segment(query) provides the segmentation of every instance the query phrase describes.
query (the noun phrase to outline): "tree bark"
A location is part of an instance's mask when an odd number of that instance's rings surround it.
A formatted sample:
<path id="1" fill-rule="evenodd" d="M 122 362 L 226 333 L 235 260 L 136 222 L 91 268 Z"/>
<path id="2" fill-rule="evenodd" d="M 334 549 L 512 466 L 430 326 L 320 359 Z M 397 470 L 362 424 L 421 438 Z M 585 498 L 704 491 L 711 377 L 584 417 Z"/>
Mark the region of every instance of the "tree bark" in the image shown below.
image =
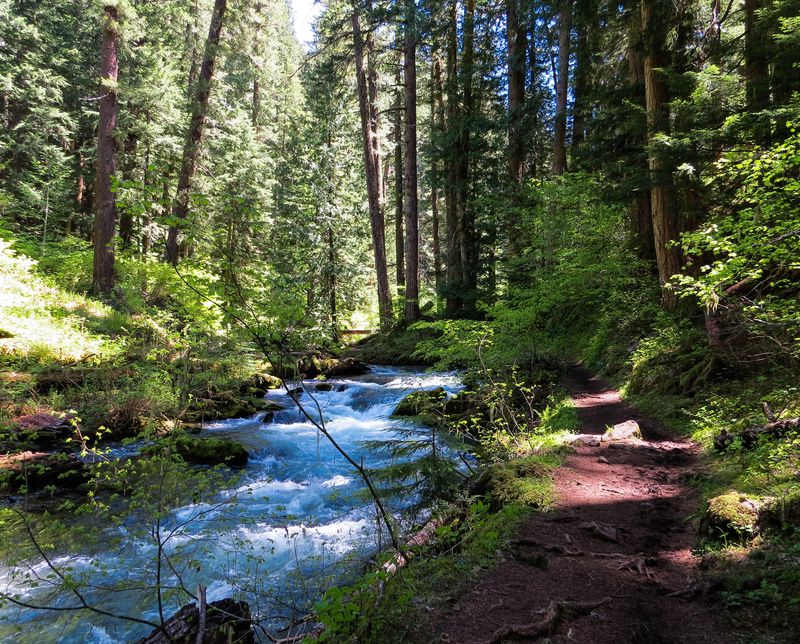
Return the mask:
<path id="1" fill-rule="evenodd" d="M 678 239 L 679 232 L 672 176 L 667 163 L 650 149 L 649 160 L 651 211 L 655 251 L 659 277 L 662 288 L 662 307 L 673 310 L 678 302 L 673 291 L 667 287 L 668 280 L 681 269 L 680 251 L 670 243 Z M 670 17 L 665 10 L 658 11 L 657 0 L 641 0 L 642 31 L 644 39 L 644 71 L 648 140 L 651 144 L 656 135 L 669 132 L 668 90 L 665 73 L 661 70 L 667 66 L 668 58 L 665 51 L 665 37 Z"/>
<path id="2" fill-rule="evenodd" d="M 210 94 L 210 87 L 216 63 L 216 59 L 226 8 L 226 0 L 215 0 L 209 31 L 192 107 L 192 113 L 187 137 L 184 148 L 176 195 L 172 210 L 172 221 L 169 228 L 166 246 L 165 260 L 177 266 L 180 253 L 179 234 L 186 221 L 189 205 L 191 185 L 196 171 L 206 119 Z"/>
<path id="3" fill-rule="evenodd" d="M 111 181 L 115 171 L 114 140 L 117 116 L 117 96 L 116 89 L 119 67 L 118 46 L 119 42 L 118 25 L 118 11 L 116 6 L 106 5 L 103 10 L 104 14 L 102 41 L 101 77 L 103 95 L 100 101 L 96 161 L 96 182 L 95 195 L 96 211 L 94 225 L 94 254 L 92 288 L 96 294 L 108 294 L 114 286 L 114 266 L 115 196 L 111 188 Z"/>
<path id="4" fill-rule="evenodd" d="M 458 69 L 457 64 L 458 43 L 457 0 L 450 0 L 447 41 L 447 119 L 446 123 L 449 146 L 447 157 L 447 178 L 445 192 L 447 252 L 446 280 L 447 284 L 446 311 L 447 315 L 452 317 L 460 311 L 463 305 L 461 279 L 462 275 L 461 256 L 461 231 L 457 203 L 457 187 L 459 180 L 458 147 L 456 143 L 457 129 L 459 125 Z"/>
<path id="5" fill-rule="evenodd" d="M 628 42 L 626 50 L 626 58 L 628 70 L 628 81 L 633 102 L 646 113 L 646 106 L 643 51 L 642 24 L 641 11 L 637 0 L 630 3 L 633 7 L 629 14 L 628 23 Z M 656 258 L 655 253 L 651 209 L 650 187 L 643 187 L 634 194 L 629 206 L 629 218 L 632 244 L 639 258 L 652 261 Z M 634 144 L 637 149 L 644 149 L 647 142 L 646 115 L 645 115 L 642 133 L 637 129 L 634 135 Z M 643 155 L 635 161 L 635 172 L 645 177 L 649 174 L 648 159 Z"/>
<path id="6" fill-rule="evenodd" d="M 431 162 L 431 192 L 432 226 L 435 286 L 438 299 L 441 295 L 443 287 L 442 260 L 442 254 L 440 240 L 440 216 L 439 209 L 440 205 L 439 188 L 439 160 L 434 152 Z M 431 70 L 432 74 L 431 83 L 431 133 L 430 140 L 434 142 L 437 129 L 440 133 L 444 133 L 444 113 L 441 64 L 438 54 L 434 51 Z"/>
<path id="7" fill-rule="evenodd" d="M 400 88 L 398 88 L 395 105 L 394 124 L 394 137 L 395 141 L 394 158 L 395 208 L 395 249 L 396 271 L 396 282 L 398 286 L 405 286 L 405 280 L 404 227 L 403 223 L 404 215 L 404 191 L 403 154 L 402 111 L 403 101 Z M 398 77 L 398 86 L 401 81 Z"/>
<path id="8" fill-rule="evenodd" d="M 576 51 L 576 60 L 573 89 L 573 115 L 571 149 L 575 152 L 579 149 L 586 139 L 586 129 L 589 112 L 589 103 L 588 99 L 591 93 L 592 67 L 592 55 L 595 50 L 594 35 L 597 28 L 597 7 L 594 0 L 578 0 L 576 6 L 576 29 L 578 36 Z"/>
<path id="9" fill-rule="evenodd" d="M 376 127 L 372 125 L 372 117 L 377 115 L 376 107 L 370 105 L 370 90 L 364 63 L 364 43 L 361 30 L 359 12 L 354 8 L 352 15 L 352 21 L 354 45 L 354 53 L 359 101 L 359 109 L 362 129 L 363 151 L 376 275 L 380 324 L 383 329 L 388 328 L 392 321 L 392 308 L 387 269 L 385 243 L 385 228 L 381 197 L 381 184 L 380 157 L 374 148 Z"/>
<path id="10" fill-rule="evenodd" d="M 508 167 L 510 195 L 510 203 L 507 224 L 509 256 L 516 257 L 520 255 L 520 202 L 524 173 L 525 151 L 523 124 L 525 109 L 525 92 L 527 33 L 524 23 L 520 22 L 519 0 L 506 0 L 506 23 L 508 94 Z"/>
<path id="11" fill-rule="evenodd" d="M 745 52 L 746 102 L 749 112 L 761 112 L 769 107 L 770 96 L 768 58 L 768 36 L 759 20 L 759 14 L 765 5 L 765 0 L 745 0 Z"/>
<path id="12" fill-rule="evenodd" d="M 463 305 L 465 311 L 473 311 L 477 298 L 477 241 L 475 229 L 474 212 L 471 203 L 470 178 L 471 150 L 471 139 L 470 135 L 474 110 L 473 97 L 475 0 L 466 0 L 463 31 L 464 50 L 462 71 L 463 75 L 463 107 L 459 139 L 458 201 L 459 214 L 461 263 L 462 267 Z"/>
<path id="13" fill-rule="evenodd" d="M 329 224 L 328 229 L 328 250 L 329 272 L 329 299 L 331 322 L 331 338 L 336 344 L 339 340 L 337 302 L 337 285 L 336 258 L 333 227 Z"/>
<path id="14" fill-rule="evenodd" d="M 405 244 L 405 275 L 406 279 L 405 300 L 405 321 L 413 322 L 420 318 L 419 297 L 418 187 L 417 172 L 417 111 L 416 107 L 417 93 L 416 60 L 416 0 L 406 0 L 406 13 L 404 35 L 404 72 L 405 134 L 404 138 L 405 150 L 404 166 L 405 192 L 404 196 Z"/>
<path id="15" fill-rule="evenodd" d="M 560 175 L 567 171 L 566 144 L 567 112 L 570 38 L 572 14 L 572 0 L 562 0 L 559 13 L 558 64 L 556 83 L 556 101 L 552 171 L 554 175 Z"/>

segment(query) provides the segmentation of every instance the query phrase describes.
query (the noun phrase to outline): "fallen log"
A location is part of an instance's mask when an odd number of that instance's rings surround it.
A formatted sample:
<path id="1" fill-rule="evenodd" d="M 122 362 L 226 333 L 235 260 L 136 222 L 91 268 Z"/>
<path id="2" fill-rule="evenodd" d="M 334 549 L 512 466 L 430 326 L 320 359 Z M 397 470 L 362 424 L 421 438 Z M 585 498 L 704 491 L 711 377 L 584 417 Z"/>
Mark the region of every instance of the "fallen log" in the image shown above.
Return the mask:
<path id="1" fill-rule="evenodd" d="M 742 445 L 745 449 L 749 449 L 755 446 L 760 437 L 777 438 L 782 438 L 792 432 L 800 431 L 800 417 L 793 418 L 771 422 L 761 426 L 751 427 L 737 433 L 729 432 L 723 429 L 720 433 L 714 440 L 714 445 L 717 450 L 721 452 L 726 450 L 735 440 L 740 439 Z"/>

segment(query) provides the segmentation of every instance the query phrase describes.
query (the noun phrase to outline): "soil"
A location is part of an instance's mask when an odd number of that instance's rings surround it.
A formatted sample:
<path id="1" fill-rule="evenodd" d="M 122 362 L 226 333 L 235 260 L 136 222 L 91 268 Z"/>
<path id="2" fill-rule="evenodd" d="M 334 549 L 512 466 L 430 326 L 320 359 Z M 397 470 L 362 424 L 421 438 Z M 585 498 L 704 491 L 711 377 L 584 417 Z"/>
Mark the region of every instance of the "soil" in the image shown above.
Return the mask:
<path id="1" fill-rule="evenodd" d="M 698 537 L 692 519 L 700 504 L 697 491 L 687 482 L 699 467 L 697 446 L 687 440 L 677 440 L 655 422 L 641 415 L 621 400 L 619 393 L 581 367 L 571 367 L 565 380 L 579 414 L 583 433 L 601 435 L 607 427 L 633 418 L 642 428 L 643 440 L 603 442 L 597 447 L 578 446 L 555 475 L 557 501 L 553 511 L 538 514 L 527 522 L 507 559 L 478 578 L 447 611 L 435 617 L 434 625 L 437 641 L 463 644 L 508 641 L 540 641 L 597 644 L 702 642 L 729 643 L 738 640 L 718 608 L 692 596 L 699 560 L 690 552 Z M 538 635 L 519 635 L 521 625 Z"/>

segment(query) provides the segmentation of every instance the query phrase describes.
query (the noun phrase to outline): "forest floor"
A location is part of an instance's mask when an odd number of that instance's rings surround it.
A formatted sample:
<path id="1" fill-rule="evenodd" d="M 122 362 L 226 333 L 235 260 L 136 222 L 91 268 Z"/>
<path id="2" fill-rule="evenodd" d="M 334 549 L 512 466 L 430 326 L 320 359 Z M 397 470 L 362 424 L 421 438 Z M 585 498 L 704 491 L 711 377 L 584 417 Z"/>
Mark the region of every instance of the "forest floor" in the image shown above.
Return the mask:
<path id="1" fill-rule="evenodd" d="M 691 553 L 698 534 L 690 517 L 698 511 L 700 493 L 689 483 L 700 467 L 696 444 L 673 438 L 658 424 L 636 412 L 620 398 L 619 393 L 581 367 L 571 367 L 565 382 L 579 415 L 583 433 L 599 435 L 609 426 L 631 419 L 638 421 L 644 438 L 578 447 L 555 475 L 557 501 L 552 511 L 537 514 L 524 525 L 507 560 L 480 576 L 445 613 L 436 616 L 433 632 L 441 634 L 440 641 L 464 644 L 476 642 L 533 641 L 549 635 L 549 641 L 599 644 L 618 643 L 737 642 L 719 608 L 691 598 L 700 560 Z"/>

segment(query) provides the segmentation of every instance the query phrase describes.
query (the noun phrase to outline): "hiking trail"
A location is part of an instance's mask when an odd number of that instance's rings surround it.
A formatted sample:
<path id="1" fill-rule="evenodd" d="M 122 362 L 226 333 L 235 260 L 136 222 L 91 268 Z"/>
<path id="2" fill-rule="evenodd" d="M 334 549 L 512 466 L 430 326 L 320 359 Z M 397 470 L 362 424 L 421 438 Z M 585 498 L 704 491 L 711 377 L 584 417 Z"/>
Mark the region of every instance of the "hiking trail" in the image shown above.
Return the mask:
<path id="1" fill-rule="evenodd" d="M 550 641 L 595 644 L 723 643 L 736 640 L 716 608 L 693 597 L 699 559 L 691 553 L 697 534 L 689 517 L 698 510 L 698 493 L 687 481 L 698 468 L 698 447 L 689 441 L 670 437 L 658 424 L 636 412 L 621 399 L 618 392 L 580 366 L 569 368 L 565 383 L 579 414 L 583 434 L 601 435 L 610 426 L 635 419 L 644 437 L 577 447 L 555 474 L 556 502 L 552 511 L 539 513 L 526 522 L 505 561 L 481 574 L 446 611 L 435 618 L 434 633 L 440 634 L 440 641 L 462 644 L 538 640 L 548 636 Z"/>

